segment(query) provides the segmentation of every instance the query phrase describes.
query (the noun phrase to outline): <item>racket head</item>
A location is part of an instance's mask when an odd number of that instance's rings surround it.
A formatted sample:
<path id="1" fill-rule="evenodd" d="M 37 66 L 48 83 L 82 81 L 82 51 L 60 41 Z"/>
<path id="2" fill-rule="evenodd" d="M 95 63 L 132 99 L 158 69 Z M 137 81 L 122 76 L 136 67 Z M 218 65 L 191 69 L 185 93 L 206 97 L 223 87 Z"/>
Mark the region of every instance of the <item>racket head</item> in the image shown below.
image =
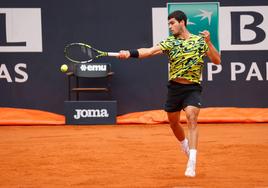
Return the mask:
<path id="1" fill-rule="evenodd" d="M 106 55 L 106 53 L 95 49 L 89 45 L 84 43 L 71 43 L 67 45 L 64 50 L 64 54 L 67 59 L 74 63 L 88 63 L 95 59 Z"/>

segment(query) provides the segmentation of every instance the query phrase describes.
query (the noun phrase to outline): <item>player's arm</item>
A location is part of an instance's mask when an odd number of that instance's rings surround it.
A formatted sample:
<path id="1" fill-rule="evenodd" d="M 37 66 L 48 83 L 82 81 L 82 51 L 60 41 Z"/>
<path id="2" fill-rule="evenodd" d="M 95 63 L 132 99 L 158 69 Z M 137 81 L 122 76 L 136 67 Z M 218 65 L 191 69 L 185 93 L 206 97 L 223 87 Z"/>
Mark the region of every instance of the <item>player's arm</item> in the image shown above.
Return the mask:
<path id="1" fill-rule="evenodd" d="M 221 62 L 221 57 L 219 53 L 212 43 L 210 39 L 210 35 L 209 31 L 206 30 L 200 33 L 203 35 L 208 46 L 208 51 L 206 53 L 210 60 L 215 64 L 220 64 Z"/>
<path id="2" fill-rule="evenodd" d="M 154 46 L 150 48 L 141 48 L 134 50 L 121 50 L 119 53 L 118 58 L 125 59 L 127 59 L 131 57 L 136 58 L 145 58 L 160 54 L 164 53 L 163 52 L 159 45 L 155 46 Z"/>

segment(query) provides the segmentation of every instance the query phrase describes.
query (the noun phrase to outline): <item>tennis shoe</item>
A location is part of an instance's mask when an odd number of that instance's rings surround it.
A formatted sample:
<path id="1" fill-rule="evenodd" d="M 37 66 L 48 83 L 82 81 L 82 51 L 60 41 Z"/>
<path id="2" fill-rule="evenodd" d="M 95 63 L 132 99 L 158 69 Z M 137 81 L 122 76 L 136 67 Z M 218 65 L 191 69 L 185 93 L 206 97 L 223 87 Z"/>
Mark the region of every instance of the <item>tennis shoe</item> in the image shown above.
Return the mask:
<path id="1" fill-rule="evenodd" d="M 187 177 L 191 177 L 192 178 L 196 176 L 195 170 L 196 166 L 196 162 L 194 161 L 189 160 L 187 164 L 187 167 L 185 172 L 185 176 Z"/>

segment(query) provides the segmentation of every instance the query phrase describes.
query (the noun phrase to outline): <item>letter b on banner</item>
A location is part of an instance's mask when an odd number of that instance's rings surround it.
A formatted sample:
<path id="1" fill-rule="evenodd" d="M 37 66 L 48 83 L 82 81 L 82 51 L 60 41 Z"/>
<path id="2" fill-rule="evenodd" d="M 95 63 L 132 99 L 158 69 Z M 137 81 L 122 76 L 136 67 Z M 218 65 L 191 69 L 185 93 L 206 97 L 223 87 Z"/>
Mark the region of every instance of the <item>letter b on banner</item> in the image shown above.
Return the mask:
<path id="1" fill-rule="evenodd" d="M 232 45 L 241 44 L 256 44 L 261 42 L 265 40 L 266 35 L 264 30 L 258 26 L 263 23 L 264 18 L 263 15 L 257 12 L 250 11 L 246 11 L 244 12 L 231 12 L 231 16 L 232 24 L 231 26 L 232 30 L 232 37 L 231 41 Z"/>
<path id="2" fill-rule="evenodd" d="M 221 50 L 231 51 L 250 50 L 256 51 L 261 50 L 268 50 L 268 40 L 267 36 L 268 30 L 268 6 L 246 6 L 232 7 L 227 6 L 225 7 L 221 7 L 220 12 L 220 32 Z"/>

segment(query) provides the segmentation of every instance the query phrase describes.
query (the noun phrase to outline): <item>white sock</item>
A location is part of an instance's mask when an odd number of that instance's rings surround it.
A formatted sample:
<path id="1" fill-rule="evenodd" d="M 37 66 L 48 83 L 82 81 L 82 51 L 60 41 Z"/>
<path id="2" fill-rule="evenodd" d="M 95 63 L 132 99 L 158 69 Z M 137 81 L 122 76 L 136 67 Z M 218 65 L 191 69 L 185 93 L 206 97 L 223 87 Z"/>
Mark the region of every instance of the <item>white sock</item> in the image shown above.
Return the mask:
<path id="1" fill-rule="evenodd" d="M 189 160 L 195 162 L 196 162 L 196 160 L 197 150 L 195 149 L 190 149 Z"/>
<path id="2" fill-rule="evenodd" d="M 182 142 L 181 140 L 181 145 L 186 146 L 188 143 L 188 141 L 186 137 Z"/>

